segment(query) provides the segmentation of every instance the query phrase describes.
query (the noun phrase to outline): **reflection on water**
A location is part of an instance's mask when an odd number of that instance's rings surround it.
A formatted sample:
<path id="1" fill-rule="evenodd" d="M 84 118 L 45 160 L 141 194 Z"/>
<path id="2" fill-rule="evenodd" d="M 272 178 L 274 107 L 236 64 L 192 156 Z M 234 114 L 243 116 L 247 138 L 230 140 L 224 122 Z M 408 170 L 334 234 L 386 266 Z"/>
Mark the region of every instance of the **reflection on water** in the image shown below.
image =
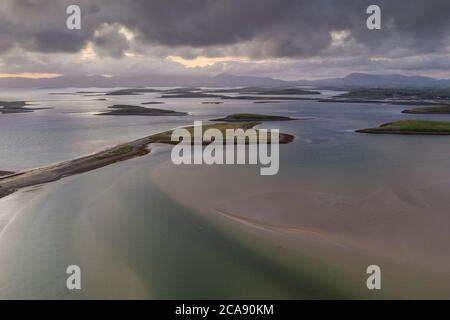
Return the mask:
<path id="1" fill-rule="evenodd" d="M 97 117 L 89 113 L 120 102 L 134 104 L 158 99 L 156 94 L 132 97 L 112 97 L 110 101 L 90 101 L 91 97 L 76 97 L 79 101 L 68 101 L 71 96 L 51 96 L 29 92 L 37 100 L 58 99 L 50 103 L 55 109 L 20 115 L 0 116 L 0 150 L 0 170 L 15 170 L 72 158 L 104 147 L 203 119 L 215 118 L 237 112 L 257 112 L 315 119 L 263 124 L 297 136 L 294 143 L 280 147 L 280 173 L 275 176 L 258 176 L 259 168 L 252 166 L 172 166 L 166 149 L 138 158 L 35 188 L 22 191 L 0 200 L 0 298 L 91 298 L 310 298 L 333 297 L 450 297 L 450 289 L 447 281 L 450 259 L 446 249 L 450 233 L 448 194 L 450 190 L 449 137 L 397 136 L 355 134 L 353 130 L 403 118 L 401 106 L 365 104 L 346 104 L 300 101 L 272 104 L 231 101 L 221 105 L 203 105 L 194 100 L 170 99 L 162 107 L 191 113 L 186 117 L 155 118 L 147 117 Z M 382 295 L 368 292 L 365 288 L 365 266 L 376 263 L 381 266 L 385 276 Z M 82 290 L 76 293 L 67 291 L 65 267 L 77 263 L 82 269 Z M 420 116 L 424 118 L 450 120 L 449 116 Z"/>
<path id="2" fill-rule="evenodd" d="M 302 269 L 294 270 L 286 262 L 273 260 L 231 237 L 208 220 L 180 206 L 163 194 L 150 180 L 150 173 L 155 164 L 166 158 L 167 153 L 138 159 L 101 169 L 93 173 L 73 177 L 57 182 L 46 188 L 18 213 L 14 222 L 4 230 L 0 244 L 0 296 L 11 298 L 167 298 L 266 298 L 319 297 L 323 294 L 336 297 L 344 297 L 347 291 L 327 286 L 320 280 L 320 271 L 314 270 L 308 261 Z M 65 267 L 74 263 L 81 267 L 83 277 L 82 290 L 76 293 L 69 292 L 65 287 Z"/>

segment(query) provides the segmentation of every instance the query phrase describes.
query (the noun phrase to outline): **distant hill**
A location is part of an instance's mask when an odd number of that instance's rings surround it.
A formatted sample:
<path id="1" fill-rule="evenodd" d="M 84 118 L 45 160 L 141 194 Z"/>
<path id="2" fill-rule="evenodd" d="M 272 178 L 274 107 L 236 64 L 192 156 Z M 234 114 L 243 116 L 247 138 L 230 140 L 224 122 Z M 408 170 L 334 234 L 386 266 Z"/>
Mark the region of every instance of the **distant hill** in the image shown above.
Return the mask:
<path id="1" fill-rule="evenodd" d="M 0 88 L 66 88 L 70 87 L 79 88 L 99 87 L 101 88 L 124 87 L 172 87 L 176 86 L 185 87 L 278 87 L 301 86 L 328 87 L 346 88 L 351 87 L 370 88 L 397 87 L 443 87 L 450 86 L 450 79 L 444 80 L 439 80 L 428 77 L 418 76 L 407 76 L 396 74 L 384 75 L 357 73 L 353 73 L 341 78 L 336 78 L 316 80 L 309 80 L 287 81 L 264 77 L 241 76 L 223 73 L 212 77 L 200 75 L 179 74 L 177 75 L 163 75 L 155 74 L 124 77 L 89 76 L 77 75 L 70 75 L 47 79 L 11 78 L 0 78 Z"/>
<path id="2" fill-rule="evenodd" d="M 317 80 L 314 81 L 302 80 L 294 82 L 299 85 L 307 85 L 323 87 L 325 86 L 334 87 L 408 87 L 431 87 L 450 86 L 450 79 L 444 80 L 438 80 L 430 77 L 418 76 L 406 76 L 398 74 L 390 74 L 388 75 L 376 74 L 353 73 L 341 78 L 337 78 Z"/>
<path id="3" fill-rule="evenodd" d="M 211 87 L 253 86 L 268 87 L 290 86 L 290 82 L 270 78 L 243 76 L 239 76 L 228 74 L 220 74 L 213 77 L 194 75 L 154 75 L 147 75 L 123 77 L 85 76 L 71 75 L 45 79 L 13 78 L 0 78 L 0 88 L 66 88 L 70 87 L 79 88 L 98 87 L 102 88 L 123 87 L 171 87 L 175 86 L 192 87 L 198 86 Z"/>
<path id="4" fill-rule="evenodd" d="M 210 85 L 215 86 L 232 86 L 236 87 L 241 86 L 272 87 L 285 86 L 289 86 L 291 82 L 271 78 L 263 77 L 239 76 L 234 75 L 230 74 L 219 74 L 209 80 Z"/>

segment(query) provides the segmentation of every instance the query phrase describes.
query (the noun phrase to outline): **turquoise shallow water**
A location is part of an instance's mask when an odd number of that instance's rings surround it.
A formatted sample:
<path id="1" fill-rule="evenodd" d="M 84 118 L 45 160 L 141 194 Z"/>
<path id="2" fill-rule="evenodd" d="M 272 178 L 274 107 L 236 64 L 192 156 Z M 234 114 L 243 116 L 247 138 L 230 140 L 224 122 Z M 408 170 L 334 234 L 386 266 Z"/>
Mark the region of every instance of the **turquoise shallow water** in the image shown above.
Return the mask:
<path id="1" fill-rule="evenodd" d="M 450 190 L 448 182 L 449 137 L 375 136 L 356 134 L 352 130 L 404 118 L 402 106 L 363 104 L 344 104 L 301 101 L 276 104 L 257 104 L 234 101 L 220 105 L 202 105 L 200 100 L 170 99 L 158 107 L 191 112 L 188 117 L 97 117 L 91 113 L 120 102 L 132 104 L 159 99 L 154 95 L 112 98 L 108 101 L 91 101 L 94 97 L 48 96 L 46 91 L 3 93 L 2 99 L 19 100 L 32 98 L 55 108 L 28 114 L 0 116 L 0 170 L 17 170 L 69 159 L 113 145 L 178 126 L 190 124 L 197 119 L 209 119 L 237 112 L 255 112 L 314 118 L 310 120 L 263 124 L 296 135 L 294 143 L 281 147 L 279 175 L 262 178 L 254 166 L 170 168 L 160 176 L 175 183 L 173 187 L 157 183 L 152 179 L 169 159 L 169 151 L 162 151 L 49 184 L 21 191 L 0 200 L 0 298 L 291 298 L 364 297 L 364 263 L 374 261 L 385 262 L 388 276 L 394 279 L 401 268 L 418 266 L 418 277 L 428 277 L 429 283 L 425 286 L 414 284 L 409 292 L 412 296 L 431 291 L 441 280 L 450 258 L 444 253 L 449 234 L 448 203 L 444 194 Z M 255 219 L 264 224 L 281 223 L 318 232 L 340 243 L 359 244 L 340 258 L 340 249 L 324 250 L 333 247 L 328 242 L 315 251 L 318 240 L 293 239 L 284 232 L 265 231 L 226 224 L 206 206 L 203 213 L 176 197 L 184 195 L 198 204 L 206 194 L 211 203 L 224 203 L 244 217 Z M 65 267 L 76 263 L 82 268 L 83 290 L 71 293 L 65 287 Z M 387 286 L 390 295 L 405 297 L 402 278 Z M 450 119 L 446 116 L 408 116 L 408 118 Z M 283 196 L 264 203 L 272 192 L 282 192 Z M 439 296 L 447 295 L 449 287 L 439 286 Z M 247 196 L 254 200 L 241 203 Z M 175 189 L 176 183 L 186 187 Z"/>
<path id="2" fill-rule="evenodd" d="M 312 270 L 292 270 L 286 261 L 278 261 L 252 249 L 252 245 L 247 244 L 232 236 L 208 219 L 177 204 L 161 192 L 151 181 L 149 171 L 166 155 L 162 154 L 138 159 L 98 170 L 91 174 L 72 177 L 36 192 L 18 214 L 13 222 L 5 228 L 0 243 L 0 297 L 5 298 L 181 298 L 269 298 L 320 297 L 321 293 L 336 297 L 345 297 L 345 290 L 326 287 L 319 279 L 315 283 Z M 65 286 L 65 266 L 75 264 L 81 267 L 83 279 L 81 292 L 69 292 Z M 29 195 L 18 194 L 19 199 Z"/>

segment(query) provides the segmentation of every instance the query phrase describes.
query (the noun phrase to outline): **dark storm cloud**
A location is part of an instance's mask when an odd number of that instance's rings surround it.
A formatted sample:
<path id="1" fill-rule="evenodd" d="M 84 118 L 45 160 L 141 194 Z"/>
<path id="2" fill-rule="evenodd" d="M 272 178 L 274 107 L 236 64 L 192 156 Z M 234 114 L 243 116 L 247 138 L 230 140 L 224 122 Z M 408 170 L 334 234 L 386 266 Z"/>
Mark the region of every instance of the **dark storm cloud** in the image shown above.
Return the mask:
<path id="1" fill-rule="evenodd" d="M 0 23 L 2 38 L 0 45 L 0 51 L 16 45 L 32 50 L 46 52 L 74 52 L 80 50 L 88 40 L 93 40 L 95 30 L 104 23 L 119 23 L 136 32 L 139 40 L 145 43 L 177 47 L 181 46 L 199 48 L 238 44 L 252 40 L 257 49 L 249 47 L 249 54 L 275 57 L 296 56 L 310 56 L 318 53 L 331 44 L 330 31 L 348 29 L 357 41 L 373 49 L 395 44 L 422 51 L 435 50 L 446 43 L 450 25 L 450 0 L 408 1 L 404 0 L 386 1 L 344 0 L 339 1 L 327 0 L 173 0 L 112 0 L 104 1 L 8 0 L 1 3 Z M 65 9 L 68 4 L 80 3 L 83 15 L 83 27 L 81 31 L 70 31 L 65 29 Z M 382 31 L 369 31 L 365 26 L 365 8 L 370 4 L 379 4 L 382 9 L 383 27 Z M 105 37 L 96 41 L 99 46 L 113 43 Z M 110 32 L 111 39 L 117 36 Z M 117 49 L 111 53 L 117 55 Z M 5 36 L 5 29 L 9 36 Z"/>
<path id="2" fill-rule="evenodd" d="M 97 55 L 112 69 L 118 67 L 117 61 L 102 58 L 121 59 L 128 51 L 147 58 L 152 63 L 141 63 L 163 71 L 171 67 L 165 59 L 169 55 L 178 55 L 188 59 L 201 55 L 213 57 L 233 56 L 248 57 L 250 61 L 257 59 L 287 58 L 291 63 L 274 63 L 266 65 L 234 62 L 219 64 L 205 70 L 224 69 L 238 72 L 248 70 L 249 74 L 279 72 L 281 76 L 326 68 L 340 72 L 359 70 L 389 71 L 394 69 L 425 71 L 442 69 L 449 70 L 450 30 L 450 0 L 216 0 L 5 0 L 0 1 L 0 66 L 5 70 L 47 70 L 66 72 L 78 72 L 81 68 L 72 66 L 77 64 L 89 66 L 85 61 L 67 61 L 66 53 L 79 53 L 89 42 Z M 382 10 L 382 30 L 371 31 L 366 28 L 366 7 L 371 4 L 379 4 Z M 72 4 L 80 5 L 82 12 L 82 30 L 66 30 L 66 7 Z M 143 69 L 141 65 L 123 60 L 123 68 L 130 71 L 132 67 Z M 341 32 L 344 36 L 339 42 L 333 41 L 332 32 Z M 122 26 L 133 32 L 134 36 L 131 40 L 121 31 Z M 100 70 L 103 66 L 98 59 L 95 66 Z M 385 59 L 372 61 L 373 56 Z M 315 62 L 308 62 L 311 57 Z"/>
<path id="3" fill-rule="evenodd" d="M 0 7 L 0 34 L 8 33 L 7 44 L 0 46 L 0 50 L 7 50 L 16 47 L 20 47 L 30 51 L 45 52 L 75 52 L 80 50 L 84 45 L 85 41 L 91 37 L 94 29 L 94 25 L 75 32 L 70 32 L 65 27 L 65 21 L 66 19 L 64 1 L 40 0 L 6 0 L 1 2 Z"/>

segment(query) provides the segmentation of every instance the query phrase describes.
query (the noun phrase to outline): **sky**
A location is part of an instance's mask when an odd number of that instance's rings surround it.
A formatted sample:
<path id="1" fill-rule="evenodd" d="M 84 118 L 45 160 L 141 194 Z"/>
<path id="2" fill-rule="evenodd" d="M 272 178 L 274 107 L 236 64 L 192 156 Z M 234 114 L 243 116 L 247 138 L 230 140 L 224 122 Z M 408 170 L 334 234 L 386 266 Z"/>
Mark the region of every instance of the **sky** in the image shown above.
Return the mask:
<path id="1" fill-rule="evenodd" d="M 265 76 L 288 80 L 301 79 L 315 79 L 344 76 L 353 72 L 382 73 L 399 73 L 407 75 L 423 75 L 438 78 L 450 78 L 450 0 L 248 0 L 6 0 L 0 1 L 0 77 L 52 77 L 60 75 L 86 75 L 127 76 L 147 74 L 177 74 L 181 73 L 213 75 L 221 73 L 230 73 L 240 75 Z M 381 7 L 381 30 L 369 30 L 366 25 L 366 9 L 371 3 Z M 66 26 L 66 7 L 74 4 L 81 8 L 81 30 L 69 30 Z"/>

